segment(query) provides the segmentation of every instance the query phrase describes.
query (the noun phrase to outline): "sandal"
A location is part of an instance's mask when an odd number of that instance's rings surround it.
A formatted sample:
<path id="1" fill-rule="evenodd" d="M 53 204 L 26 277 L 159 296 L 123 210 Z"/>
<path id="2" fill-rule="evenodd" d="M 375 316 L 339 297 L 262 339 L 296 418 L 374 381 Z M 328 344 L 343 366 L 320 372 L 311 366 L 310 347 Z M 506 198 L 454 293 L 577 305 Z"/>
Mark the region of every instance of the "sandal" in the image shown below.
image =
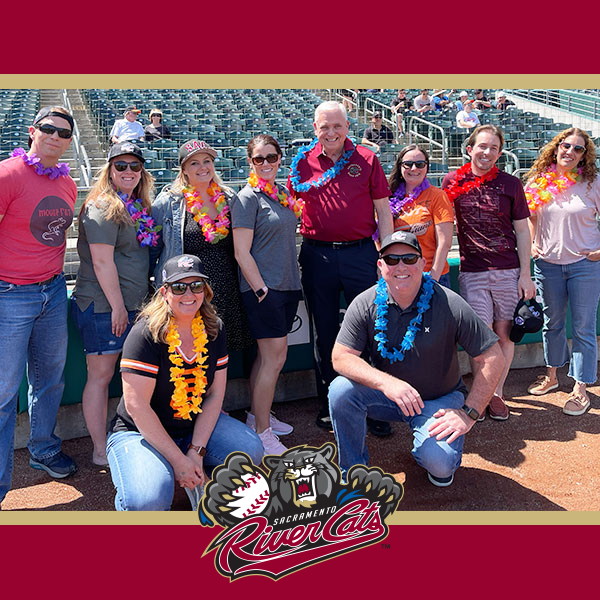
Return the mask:
<path id="1" fill-rule="evenodd" d="M 590 401 L 587 396 L 580 393 L 572 392 L 570 395 L 563 408 L 563 413 L 573 416 L 578 416 L 583 414 L 587 411 L 590 406 Z"/>

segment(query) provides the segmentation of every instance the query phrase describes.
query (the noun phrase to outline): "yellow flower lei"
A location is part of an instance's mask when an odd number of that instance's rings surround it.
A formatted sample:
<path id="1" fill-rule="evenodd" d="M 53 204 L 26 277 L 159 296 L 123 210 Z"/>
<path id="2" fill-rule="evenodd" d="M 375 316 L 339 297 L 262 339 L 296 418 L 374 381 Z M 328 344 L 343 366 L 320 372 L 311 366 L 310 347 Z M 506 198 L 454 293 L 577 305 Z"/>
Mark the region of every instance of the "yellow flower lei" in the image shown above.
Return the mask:
<path id="1" fill-rule="evenodd" d="M 174 383 L 174 391 L 171 398 L 170 406 L 175 410 L 175 418 L 192 420 L 191 413 L 202 413 L 201 407 L 207 384 L 205 373 L 205 364 L 207 357 L 207 344 L 208 340 L 202 317 L 198 314 L 192 322 L 192 333 L 194 340 L 194 351 L 196 355 L 196 367 L 193 371 L 195 382 L 193 394 L 189 398 L 187 392 L 187 384 L 183 376 L 184 372 L 182 357 L 176 352 L 181 343 L 177 327 L 172 319 L 166 337 L 168 345 L 169 359 L 173 365 L 170 369 L 170 381 Z"/>

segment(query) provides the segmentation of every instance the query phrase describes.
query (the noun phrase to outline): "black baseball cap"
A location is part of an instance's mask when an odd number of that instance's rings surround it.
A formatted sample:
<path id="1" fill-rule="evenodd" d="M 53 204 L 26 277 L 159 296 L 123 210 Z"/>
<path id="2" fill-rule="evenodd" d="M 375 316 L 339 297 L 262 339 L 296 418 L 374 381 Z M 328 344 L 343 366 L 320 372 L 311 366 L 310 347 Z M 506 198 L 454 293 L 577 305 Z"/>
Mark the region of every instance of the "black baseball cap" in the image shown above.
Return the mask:
<path id="1" fill-rule="evenodd" d="M 385 249 L 394 244 L 404 244 L 414 248 L 422 257 L 422 251 L 417 238 L 413 233 L 406 231 L 395 231 L 384 239 L 380 248 L 379 254 L 382 255 Z"/>
<path id="2" fill-rule="evenodd" d="M 208 279 L 208 276 L 203 273 L 203 267 L 201 261 L 196 255 L 184 254 L 169 258 L 163 265 L 162 274 L 163 283 L 173 283 L 188 277 L 198 277 Z"/>
<path id="3" fill-rule="evenodd" d="M 179 149 L 179 163 L 181 167 L 185 161 L 193 155 L 197 153 L 205 153 L 209 155 L 214 159 L 217 157 L 217 151 L 206 142 L 197 139 L 193 139 L 185 142 Z"/>
<path id="4" fill-rule="evenodd" d="M 534 298 L 527 301 L 520 299 L 515 309 L 513 320 L 513 324 L 509 336 L 510 340 L 516 343 L 520 342 L 526 333 L 535 333 L 541 329 L 543 325 L 543 313 L 542 308 Z"/>
<path id="5" fill-rule="evenodd" d="M 110 149 L 107 160 L 109 161 L 119 156 L 126 155 L 133 155 L 137 157 L 143 164 L 145 161 L 145 159 L 140 148 L 136 145 L 130 141 L 125 141 L 114 144 Z"/>

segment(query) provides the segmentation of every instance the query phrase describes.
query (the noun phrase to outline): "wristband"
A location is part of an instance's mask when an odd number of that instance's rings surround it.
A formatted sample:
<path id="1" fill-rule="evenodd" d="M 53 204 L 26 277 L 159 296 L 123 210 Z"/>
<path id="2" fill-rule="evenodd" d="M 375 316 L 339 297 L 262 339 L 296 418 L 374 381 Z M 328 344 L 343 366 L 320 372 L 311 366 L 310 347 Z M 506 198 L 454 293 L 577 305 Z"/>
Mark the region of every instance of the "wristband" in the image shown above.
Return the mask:
<path id="1" fill-rule="evenodd" d="M 191 443 L 188 446 L 188 450 L 194 450 L 199 456 L 204 457 L 206 454 L 206 448 L 203 446 L 197 446 Z"/>

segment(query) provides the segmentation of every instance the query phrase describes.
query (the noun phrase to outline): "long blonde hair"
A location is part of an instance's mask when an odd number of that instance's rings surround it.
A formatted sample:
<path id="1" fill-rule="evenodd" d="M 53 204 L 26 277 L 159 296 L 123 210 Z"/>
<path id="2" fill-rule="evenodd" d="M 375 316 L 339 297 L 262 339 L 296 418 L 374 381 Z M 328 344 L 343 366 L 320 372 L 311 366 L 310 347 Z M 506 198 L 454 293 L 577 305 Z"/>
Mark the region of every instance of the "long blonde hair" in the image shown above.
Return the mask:
<path id="1" fill-rule="evenodd" d="M 163 295 L 162 289 L 166 287 L 166 283 L 158 289 L 150 300 L 142 309 L 137 317 L 137 321 L 146 320 L 147 326 L 154 342 L 159 343 L 166 343 L 166 337 L 173 315 L 172 310 Z M 204 323 L 207 335 L 211 341 L 217 338 L 219 330 L 219 321 L 215 310 L 211 303 L 214 294 L 212 288 L 205 280 L 203 301 L 199 311 Z"/>

